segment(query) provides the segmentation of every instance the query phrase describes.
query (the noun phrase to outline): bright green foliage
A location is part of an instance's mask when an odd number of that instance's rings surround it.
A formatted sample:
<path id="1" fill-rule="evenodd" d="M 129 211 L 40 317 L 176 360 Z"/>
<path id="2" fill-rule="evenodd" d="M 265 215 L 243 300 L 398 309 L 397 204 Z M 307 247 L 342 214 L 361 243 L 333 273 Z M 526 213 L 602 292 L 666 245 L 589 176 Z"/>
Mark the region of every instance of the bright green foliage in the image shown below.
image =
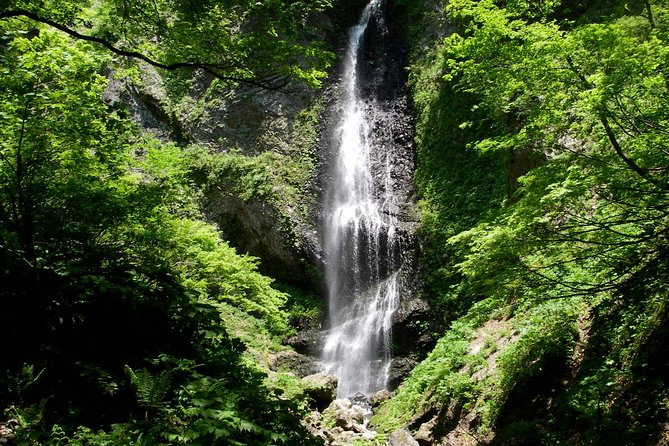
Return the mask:
<path id="1" fill-rule="evenodd" d="M 473 277 L 489 277 L 490 269 L 513 258 L 522 259 L 520 264 L 553 286 L 557 295 L 603 291 L 623 282 L 657 256 L 657 233 L 663 232 L 666 218 L 662 196 L 665 188 L 664 167 L 668 161 L 662 147 L 667 143 L 663 128 L 667 113 L 667 94 L 662 72 L 669 48 L 645 18 L 623 17 L 608 24 L 586 24 L 566 33 L 551 23 L 525 23 L 504 10 L 482 1 L 471 9 L 451 3 L 449 11 L 457 17 L 471 19 L 470 38 L 450 37 L 447 42 L 453 73 L 461 74 L 460 85 L 480 95 L 483 103 L 493 116 L 515 115 L 522 126 L 476 144 L 486 150 L 505 150 L 509 147 L 533 146 L 541 149 L 551 161 L 523 178 L 518 203 L 491 225 L 487 223 L 453 240 L 471 239 L 471 254 L 460 266 L 464 273 Z M 496 66 L 493 51 L 505 60 L 504 66 Z M 522 247 L 511 247 L 513 238 L 524 242 Z M 503 252 L 508 251 L 501 259 L 489 257 Z"/>
<path id="2" fill-rule="evenodd" d="M 433 307 L 450 320 L 457 318 L 477 297 L 472 294 L 463 298 L 463 283 L 454 267 L 454 253 L 447 243 L 449 238 L 472 226 L 490 211 L 500 206 L 506 196 L 507 185 L 504 171 L 509 154 L 502 151 L 479 151 L 470 142 L 481 136 L 493 134 L 499 125 L 485 114 L 472 95 L 445 85 L 442 79 L 445 58 L 441 47 L 423 50 L 429 41 L 416 44 L 422 51 L 415 51 L 410 72 L 410 83 L 414 105 L 417 114 L 416 135 L 418 153 L 415 180 L 421 199 L 419 203 L 421 218 L 422 260 L 426 268 L 426 283 L 429 294 L 433 297 Z M 416 22 L 428 21 L 416 31 L 417 37 L 426 29 L 440 26 L 439 21 L 444 18 L 420 16 L 418 3 L 413 2 L 408 6 L 417 15 Z"/>
<path id="3" fill-rule="evenodd" d="M 272 288 L 270 279 L 258 273 L 256 259 L 237 255 L 202 218 L 196 201 L 198 194 L 193 186 L 191 158 L 180 148 L 138 134 L 120 110 L 112 109 L 100 99 L 107 80 L 98 73 L 104 61 L 87 46 L 45 29 L 34 35 L 22 30 L 20 21 L 1 21 L 3 50 L 0 56 L 0 282 L 2 344 L 6 346 L 0 377 L 0 404 L 8 417 L 18 419 L 17 441 L 21 444 L 144 444 L 243 444 L 247 445 L 314 444 L 299 423 L 301 403 L 281 398 L 264 384 L 265 374 L 244 354 L 245 346 L 225 329 L 235 323 L 230 314 L 254 326 L 244 335 L 265 347 L 287 332 L 286 295 Z"/>
<path id="4" fill-rule="evenodd" d="M 591 2 L 588 7 L 568 1 L 544 2 L 451 0 L 444 11 L 457 30 L 432 52 L 432 59 L 414 57 L 412 76 L 415 99 L 422 113 L 417 126 L 420 147 L 417 180 L 425 212 L 421 228 L 428 244 L 426 267 L 436 304 L 444 306 L 448 320 L 462 315 L 373 421 L 388 432 L 413 420 L 439 414 L 436 436 L 451 432 L 459 420 L 467 419 L 471 435 L 505 444 L 652 444 L 661 434 L 666 412 L 666 365 L 655 358 L 666 356 L 667 335 L 666 294 L 669 162 L 667 125 L 669 116 L 667 12 L 666 2 Z M 475 195 L 476 188 L 494 189 L 505 183 L 509 195 L 504 203 L 498 194 Z M 506 325 L 507 335 L 479 342 L 494 325 Z M 450 177 L 450 166 L 467 163 L 474 168 Z M 467 204 L 447 213 L 447 207 L 469 192 Z M 508 177 L 506 181 L 483 175 L 489 170 Z M 442 167 L 432 160 L 440 155 Z"/>
<path id="5" fill-rule="evenodd" d="M 38 38 L 27 39 L 16 33 L 15 39 L 8 33 L 8 46 L 2 54 L 2 75 L 0 79 L 3 102 L 0 125 L 0 151 L 3 173 L 0 185 L 2 196 L 2 216 L 16 227 L 15 240 L 26 261 L 34 265 L 37 260 L 34 231 L 40 231 L 39 222 L 54 229 L 72 233 L 79 232 L 95 233 L 102 228 L 89 220 L 90 207 L 79 215 L 71 215 L 74 226 L 66 227 L 60 222 L 58 210 L 82 199 L 82 194 L 124 195 L 123 182 L 116 187 L 102 181 L 104 177 L 117 177 L 124 162 L 123 154 L 119 152 L 119 137 L 128 131 L 128 127 L 98 100 L 106 81 L 96 73 L 97 60 L 90 55 L 85 45 L 74 45 L 66 49 L 64 38 L 52 33 L 44 33 Z"/>
<path id="6" fill-rule="evenodd" d="M 100 43 L 115 53 L 141 59 L 159 67 L 170 69 L 200 69 L 227 81 L 238 81 L 271 88 L 281 85 L 284 78 L 297 79 L 314 86 L 319 85 L 331 58 L 321 42 L 308 32 L 308 21 L 331 5 L 328 0 L 300 2 L 236 0 L 223 2 L 206 1 L 196 2 L 181 0 L 146 0 L 130 2 L 118 0 L 110 0 L 91 2 L 38 2 L 11 0 L 1 4 L 0 16 L 21 15 L 68 30 L 73 35 Z"/>
<path id="7" fill-rule="evenodd" d="M 238 256 L 235 250 L 222 241 L 215 230 L 204 222 L 188 220 L 171 220 L 163 228 L 168 238 L 166 245 L 170 247 L 163 257 L 168 261 L 172 261 L 180 275 L 180 281 L 186 288 L 199 292 L 202 297 L 225 302 L 265 322 L 270 330 L 279 334 L 285 333 L 287 329 L 286 313 L 281 309 L 286 301 L 286 295 L 272 288 L 270 279 L 256 272 L 257 262 L 254 258 Z"/>

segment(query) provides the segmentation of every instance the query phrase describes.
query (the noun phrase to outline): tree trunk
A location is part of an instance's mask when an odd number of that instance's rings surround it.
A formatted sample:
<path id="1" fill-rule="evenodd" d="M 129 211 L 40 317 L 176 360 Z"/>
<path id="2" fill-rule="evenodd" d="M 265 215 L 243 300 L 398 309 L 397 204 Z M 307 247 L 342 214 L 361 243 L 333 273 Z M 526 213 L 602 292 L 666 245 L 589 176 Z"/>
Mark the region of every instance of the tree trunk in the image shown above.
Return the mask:
<path id="1" fill-rule="evenodd" d="M 651 7 L 650 0 L 644 0 L 645 7 L 647 12 L 649 23 L 650 21 L 651 28 L 655 28 L 656 25 L 655 22 Z"/>

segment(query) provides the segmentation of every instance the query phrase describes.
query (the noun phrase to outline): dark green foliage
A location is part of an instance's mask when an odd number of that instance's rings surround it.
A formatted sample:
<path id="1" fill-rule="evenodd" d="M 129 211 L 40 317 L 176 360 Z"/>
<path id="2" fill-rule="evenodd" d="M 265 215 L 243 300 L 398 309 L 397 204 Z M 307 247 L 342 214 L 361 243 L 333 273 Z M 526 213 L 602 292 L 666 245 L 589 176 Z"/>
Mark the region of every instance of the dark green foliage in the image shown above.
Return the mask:
<path id="1" fill-rule="evenodd" d="M 419 166 L 416 177 L 425 210 L 422 227 L 429 249 L 425 250 L 431 290 L 438 303 L 446 303 L 446 320 L 460 316 L 424 363 L 416 368 L 395 399 L 386 404 L 374 421 L 388 432 L 410 421 L 439 415 L 434 433 L 469 436 L 495 444 L 656 444 L 665 432 L 669 368 L 655 355 L 665 355 L 667 327 L 666 305 L 668 160 L 666 123 L 669 116 L 667 85 L 667 2 L 552 2 L 450 0 L 444 12 L 455 32 L 434 49 L 433 58 L 414 57 L 412 75 L 415 100 L 422 112 L 434 105 L 432 119 L 418 120 Z M 441 167 L 436 154 L 447 153 L 462 137 L 464 149 L 457 152 L 465 160 L 451 171 L 444 156 Z M 459 195 L 472 191 L 467 200 L 458 202 Z M 462 166 L 478 166 L 477 170 L 460 171 Z M 443 204 L 458 203 L 451 213 Z M 438 101 L 445 90 L 449 101 Z"/>
<path id="2" fill-rule="evenodd" d="M 139 404 L 149 409 L 157 409 L 165 403 L 165 399 L 171 383 L 170 372 L 164 370 L 157 374 L 153 374 L 145 368 L 136 371 L 132 370 L 129 366 L 125 366 L 125 370 L 130 380 L 130 383 L 136 393 L 136 397 Z"/>
<path id="3" fill-rule="evenodd" d="M 504 125 L 490 118 L 478 104 L 475 96 L 444 82 L 441 77 L 447 65 L 441 50 L 433 50 L 428 53 L 416 54 L 410 75 L 414 106 L 418 113 L 416 126 L 418 153 L 415 180 L 420 196 L 421 226 L 419 230 L 421 237 L 422 260 L 428 273 L 426 279 L 429 294 L 434 297 L 433 305 L 445 317 L 452 319 L 461 314 L 477 297 L 465 297 L 465 293 L 461 291 L 461 279 L 454 267 L 455 260 L 454 251 L 445 243 L 449 238 L 473 226 L 490 212 L 500 206 L 506 197 L 507 190 L 505 166 L 511 156 L 511 151 L 478 151 L 473 144 L 480 136 L 495 136 Z M 430 23 L 432 19 L 426 17 L 417 19 L 426 21 L 436 27 L 440 25 Z"/>
<path id="4" fill-rule="evenodd" d="M 139 134 L 119 110 L 111 109 L 100 99 L 107 80 L 98 73 L 106 59 L 96 55 L 92 48 L 44 28 L 37 34 L 24 30 L 24 20 L 0 20 L 2 35 L 0 65 L 0 299 L 2 303 L 0 343 L 4 346 L 0 377 L 0 403 L 6 418 L 18 420 L 17 440 L 20 445 L 45 444 L 187 444 L 196 440 L 202 444 L 314 444 L 299 423 L 301 409 L 296 402 L 280 398 L 264 384 L 265 374 L 244 355 L 245 345 L 228 334 L 234 323 L 224 318 L 232 312 L 256 325 L 255 337 L 287 334 L 286 295 L 272 288 L 270 279 L 257 273 L 257 260 L 239 255 L 222 240 L 215 229 L 202 221 L 191 177 L 190 158 L 179 148 Z"/>

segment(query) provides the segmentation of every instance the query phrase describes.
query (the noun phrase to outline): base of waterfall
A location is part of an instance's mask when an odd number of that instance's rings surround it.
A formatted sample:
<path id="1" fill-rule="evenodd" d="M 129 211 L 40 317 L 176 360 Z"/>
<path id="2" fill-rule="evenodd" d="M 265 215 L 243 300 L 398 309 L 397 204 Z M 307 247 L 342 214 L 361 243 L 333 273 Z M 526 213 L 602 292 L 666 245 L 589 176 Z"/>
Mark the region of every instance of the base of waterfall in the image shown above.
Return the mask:
<path id="1" fill-rule="evenodd" d="M 317 411 L 311 412 L 305 421 L 307 428 L 313 435 L 322 439 L 325 445 L 332 446 L 348 445 L 360 440 L 373 440 L 377 435 L 377 433 L 367 428 L 366 421 L 368 418 L 370 409 L 354 403 L 348 399 L 337 399 L 332 402 L 322 413 Z"/>
<path id="2" fill-rule="evenodd" d="M 417 442 L 411 436 L 409 432 L 404 430 L 391 433 L 390 436 L 381 436 L 375 431 L 369 428 L 367 423 L 380 404 L 391 397 L 392 393 L 384 389 L 374 394 L 371 398 L 359 393 L 351 398 L 335 399 L 322 412 L 314 411 L 309 414 L 304 421 L 307 428 L 311 434 L 322 439 L 325 446 L 345 446 L 354 444 L 358 442 L 375 440 L 381 444 L 392 446 L 418 446 Z"/>

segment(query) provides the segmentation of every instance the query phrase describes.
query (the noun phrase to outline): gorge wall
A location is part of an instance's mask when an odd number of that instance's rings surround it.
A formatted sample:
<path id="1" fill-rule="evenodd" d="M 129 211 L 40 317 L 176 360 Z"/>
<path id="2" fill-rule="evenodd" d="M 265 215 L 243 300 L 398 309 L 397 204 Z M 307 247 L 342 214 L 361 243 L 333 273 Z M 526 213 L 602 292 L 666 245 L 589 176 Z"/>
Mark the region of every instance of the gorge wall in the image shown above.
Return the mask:
<path id="1" fill-rule="evenodd" d="M 415 192 L 413 186 L 413 172 L 415 160 L 412 114 L 408 99 L 406 66 L 408 53 L 408 42 L 395 4 L 391 1 L 383 1 L 378 4 L 379 12 L 372 14 L 360 39 L 360 47 L 357 54 L 356 86 L 361 108 L 368 127 L 370 177 L 376 179 L 375 200 L 382 202 L 392 195 L 393 206 L 383 208 L 396 226 L 395 235 L 403 264 L 398 270 L 399 306 L 393 318 L 392 352 L 393 356 L 389 385 L 394 388 L 415 363 L 425 345 L 421 345 L 421 340 L 428 344 L 430 339 L 422 337 L 420 321 L 425 319 L 426 303 L 419 298 L 420 276 L 418 272 L 415 231 L 419 220 L 415 208 Z M 338 181 L 331 167 L 337 165 L 338 123 L 344 102 L 342 98 L 346 93 L 346 80 L 342 78 L 344 71 L 343 61 L 336 66 L 334 71 L 339 74 L 333 80 L 331 106 L 326 109 L 322 141 L 327 144 L 321 147 L 322 158 L 320 176 L 320 184 L 331 184 Z M 346 55 L 346 47 L 340 44 L 337 54 Z"/>

